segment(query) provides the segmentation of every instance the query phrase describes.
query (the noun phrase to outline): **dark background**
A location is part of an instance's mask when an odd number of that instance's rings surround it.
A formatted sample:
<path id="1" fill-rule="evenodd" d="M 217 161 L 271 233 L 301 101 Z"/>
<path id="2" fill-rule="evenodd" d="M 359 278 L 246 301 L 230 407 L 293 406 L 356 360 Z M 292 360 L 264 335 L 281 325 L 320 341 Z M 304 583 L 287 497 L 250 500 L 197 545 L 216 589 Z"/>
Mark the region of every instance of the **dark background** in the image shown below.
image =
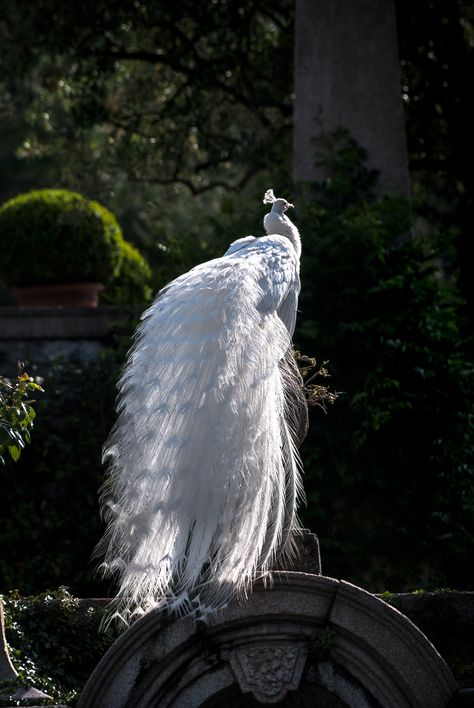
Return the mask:
<path id="1" fill-rule="evenodd" d="M 308 504 L 302 520 L 320 535 L 324 574 L 346 578 L 374 591 L 445 587 L 474 588 L 474 518 L 472 317 L 474 308 L 472 240 L 472 110 L 469 100 L 473 37 L 472 8 L 468 2 L 397 3 L 402 86 L 413 200 L 410 206 L 397 197 L 375 198 L 376 177 L 365 166 L 364 154 L 345 131 L 331 136 L 323 156 L 333 180 L 299 192 L 291 181 L 293 3 L 286 0 L 191 2 L 85 2 L 68 6 L 55 0 L 34 3 L 2 0 L 0 18 L 0 200 L 40 186 L 71 188 L 101 202 L 117 215 L 126 236 L 151 262 L 155 290 L 194 264 L 220 253 L 231 240 L 261 228 L 261 197 L 270 184 L 296 202 L 295 219 L 303 238 L 301 313 L 294 344 L 321 362 L 328 360 L 332 388 L 343 393 L 326 415 L 317 407 L 311 411 L 311 431 L 302 449 Z M 101 533 L 96 494 L 103 475 L 99 453 L 113 420 L 114 386 L 134 324 L 117 333 L 99 361 L 28 362 L 32 373 L 42 375 L 46 391 L 37 405 L 38 417 L 32 443 L 18 463 L 0 469 L 2 491 L 0 589 L 33 593 L 63 584 L 79 595 L 105 595 L 109 589 L 93 577 L 90 554 Z"/>

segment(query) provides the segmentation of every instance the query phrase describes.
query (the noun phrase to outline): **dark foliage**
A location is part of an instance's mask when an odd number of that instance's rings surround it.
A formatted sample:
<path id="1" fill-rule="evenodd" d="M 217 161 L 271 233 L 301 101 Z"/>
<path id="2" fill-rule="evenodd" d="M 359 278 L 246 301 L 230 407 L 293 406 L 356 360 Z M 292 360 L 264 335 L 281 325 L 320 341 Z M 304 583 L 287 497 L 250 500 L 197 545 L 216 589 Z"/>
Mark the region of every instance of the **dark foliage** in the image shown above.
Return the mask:
<path id="1" fill-rule="evenodd" d="M 472 401 L 474 392 L 473 369 L 461 330 L 462 301 L 442 275 L 436 251 L 426 238 L 407 238 L 411 217 L 408 205 L 395 197 L 376 201 L 370 194 L 375 176 L 365 170 L 362 152 L 343 133 L 333 137 L 331 157 L 326 158 L 332 176 L 311 195 L 300 195 L 297 219 L 304 238 L 303 285 L 296 343 L 304 352 L 318 353 L 318 360 L 332 375 L 331 390 L 343 392 L 326 416 L 317 406 L 302 452 L 306 471 L 305 486 L 309 502 L 303 520 L 320 535 L 325 573 L 348 579 L 374 590 L 440 586 L 472 588 L 474 500 Z M 57 361 L 52 372 L 44 372 L 46 394 L 38 409 L 38 424 L 32 446 L 2 482 L 7 513 L 2 520 L 1 587 L 31 592 L 66 583 L 77 594 L 103 594 L 107 590 L 93 579 L 89 556 L 101 533 L 96 494 L 102 478 L 100 451 L 112 423 L 116 380 L 123 357 L 119 346 L 100 361 L 81 366 Z"/>
<path id="2" fill-rule="evenodd" d="M 3 507 L 0 525 L 0 589 L 20 588 L 23 593 L 41 592 L 49 588 L 67 584 L 77 594 L 84 596 L 108 595 L 108 585 L 102 585 L 94 575 L 91 554 L 102 533 L 98 504 L 98 490 L 102 481 L 101 448 L 112 425 L 114 414 L 115 386 L 129 338 L 118 340 L 100 359 L 86 363 L 57 359 L 48 365 L 40 363 L 45 392 L 36 405 L 37 415 L 32 443 L 23 453 L 17 464 L 0 467 Z M 33 373 L 37 367 L 30 365 L 29 370 Z"/>
<path id="3" fill-rule="evenodd" d="M 72 596 L 64 586 L 55 591 L 49 591 L 33 597 L 24 597 L 13 591 L 4 598 L 7 640 L 10 646 L 11 657 L 19 675 L 17 681 L 0 684 L 3 705 L 8 704 L 3 697 L 7 693 L 13 694 L 17 687 L 32 685 L 51 696 L 55 704 L 60 701 L 74 706 L 78 694 L 94 668 L 115 637 L 113 630 L 99 631 L 99 625 L 104 613 L 104 604 L 92 601 L 83 602 Z M 17 705 L 13 700 L 10 705 Z"/>
<path id="4" fill-rule="evenodd" d="M 18 192 L 14 184 L 62 184 L 99 198 L 117 214 L 130 240 L 144 249 L 151 264 L 160 266 L 162 253 L 156 252 L 156 236 L 180 259 L 180 247 L 170 241 L 193 230 L 193 224 L 163 205 L 178 200 L 184 210 L 219 213 L 219 199 L 201 199 L 224 188 L 239 191 L 253 185 L 254 175 L 273 170 L 271 182 L 276 187 L 275 165 L 288 164 L 291 151 L 293 39 L 294 3 L 289 0 L 219 0 L 163 2 L 87 2 L 66 5 L 58 0 L 43 0 L 34 4 L 20 0 L 4 0 L 0 20 L 0 117 L 4 137 L 0 160 L 8 177 L 0 192 L 8 196 Z M 472 73 L 473 11 L 470 1 L 423 0 L 408 4 L 400 0 L 396 3 L 406 125 L 412 182 L 415 195 L 423 193 L 423 207 L 419 212 L 427 229 L 439 228 L 443 233 L 443 268 L 459 277 L 469 313 L 474 312 L 472 174 L 472 113 L 469 77 Z M 184 198 L 189 192 L 203 196 L 192 203 Z"/>
<path id="5" fill-rule="evenodd" d="M 303 452 L 309 505 L 304 518 L 320 535 L 325 573 L 350 579 L 374 590 L 440 586 L 473 587 L 474 455 L 473 412 L 474 372 L 461 331 L 462 301 L 443 279 L 435 250 L 426 238 L 407 238 L 410 225 L 410 209 L 401 199 L 387 197 L 377 202 L 370 194 L 370 184 L 376 178 L 364 169 L 362 151 L 343 133 L 334 136 L 333 152 L 325 158 L 332 177 L 318 187 L 299 212 L 299 225 L 304 236 L 303 282 L 301 304 L 302 316 L 295 340 L 304 351 L 315 351 L 328 362 L 338 390 L 344 392 L 327 417 L 314 419 Z"/>
<path id="6" fill-rule="evenodd" d="M 474 321 L 474 280 L 472 276 L 472 265 L 474 261 L 474 207 L 473 203 L 474 187 L 472 166 L 474 112 L 469 78 L 474 72 L 473 42 L 474 26 L 474 7 L 469 0 L 446 2 L 442 0 L 422 0 L 415 5 L 400 1 L 396 3 L 398 20 L 399 48 L 401 63 L 403 100 L 405 112 L 411 177 L 416 190 L 423 193 L 423 205 L 420 212 L 432 225 L 439 226 L 449 238 L 444 241 L 451 246 L 446 249 L 444 263 L 446 268 L 457 273 L 463 293 L 466 298 L 472 328 Z"/>
<path id="7" fill-rule="evenodd" d="M 125 171 L 131 181 L 168 185 L 184 184 L 195 194 L 217 186 L 242 188 L 252 176 L 279 156 L 279 141 L 284 136 L 289 143 L 291 120 L 291 73 L 293 4 L 287 0 L 276 3 L 266 0 L 234 0 L 162 2 L 86 2 L 68 5 L 54 0 L 43 0 L 35 5 L 19 0 L 5 3 L 5 20 L 0 23 L 0 57 L 5 85 L 4 102 L 10 109 L 22 111 L 28 106 L 34 137 L 24 145 L 24 155 L 41 156 L 47 144 L 64 164 L 74 165 L 80 155 L 99 172 L 104 171 L 118 179 Z"/>
<path id="8" fill-rule="evenodd" d="M 302 318 L 296 341 L 303 351 L 328 361 L 335 389 L 345 393 L 326 418 L 316 409 L 311 432 L 303 450 L 309 503 L 306 518 L 322 538 L 324 570 L 376 588 L 439 584 L 471 588 L 473 560 L 472 370 L 465 304 L 448 278 L 459 274 L 464 296 L 472 306 L 472 173 L 468 151 L 472 138 L 467 71 L 472 41 L 472 9 L 466 1 L 424 0 L 416 5 L 397 4 L 410 164 L 416 199 L 416 239 L 405 239 L 412 219 L 407 205 L 393 198 L 375 202 L 370 192 L 375 176 L 368 173 L 358 150 L 349 143 L 332 158 L 333 177 L 302 203 L 297 214 L 304 240 Z M 151 250 L 156 239 L 163 248 L 153 259 L 163 281 L 216 252 L 213 233 L 225 243 L 255 226 L 252 175 L 276 164 L 279 178 L 290 154 L 293 2 L 219 0 L 205 3 L 89 2 L 69 6 L 54 0 L 32 3 L 5 1 L 5 16 L 0 22 L 3 114 L 21 117 L 22 137 L 15 132 L 19 158 L 53 161 L 64 180 L 87 180 L 88 192 L 100 190 L 128 210 L 130 224 Z M 100 534 L 95 494 L 100 478 L 99 452 L 111 421 L 117 365 L 113 353 L 102 364 L 58 370 L 58 389 L 49 387 L 32 448 L 4 483 L 8 513 L 3 520 L 3 577 L 7 587 L 19 585 L 27 591 L 67 582 L 77 592 L 90 592 L 94 586 L 86 570 L 89 551 Z M 211 187 L 239 188 L 237 197 L 212 197 Z M 80 393 L 66 396 L 61 414 L 57 404 L 69 386 Z M 20 569 L 15 544 L 28 550 Z M 185 202 L 180 185 L 201 198 Z M 164 200 L 149 186 L 168 189 Z"/>

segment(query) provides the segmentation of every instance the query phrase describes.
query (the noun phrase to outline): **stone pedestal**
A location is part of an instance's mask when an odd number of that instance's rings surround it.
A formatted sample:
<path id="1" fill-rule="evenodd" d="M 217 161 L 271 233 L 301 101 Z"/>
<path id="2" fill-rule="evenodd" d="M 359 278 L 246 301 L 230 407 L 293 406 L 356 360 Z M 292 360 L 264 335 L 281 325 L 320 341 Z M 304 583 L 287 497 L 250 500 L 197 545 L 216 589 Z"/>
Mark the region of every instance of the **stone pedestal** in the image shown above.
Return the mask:
<path id="1" fill-rule="evenodd" d="M 448 667 L 427 638 L 402 614 L 371 594 L 346 582 L 306 573 L 274 572 L 264 581 L 258 582 L 247 602 L 233 605 L 212 617 L 207 624 L 196 624 L 190 619 L 172 620 L 152 611 L 135 624 L 114 643 L 93 672 L 81 695 L 77 708 L 218 708 L 235 708 L 273 704 L 286 707 L 368 708 L 448 708 L 459 694 L 457 685 Z"/>
<path id="2" fill-rule="evenodd" d="M 280 562 L 275 564 L 275 570 L 282 570 L 309 573 L 307 574 L 321 575 L 322 571 L 319 541 L 318 536 L 307 529 L 303 529 L 302 533 L 294 536 L 293 541 L 295 549 L 294 555 L 286 565 Z"/>
<path id="3" fill-rule="evenodd" d="M 379 188 L 382 193 L 393 192 L 409 196 L 410 190 L 401 96 L 400 73 L 394 4 L 393 0 L 296 0 L 295 59 L 294 150 L 294 176 L 297 181 L 318 181 L 325 176 L 314 164 L 315 148 L 314 139 L 323 132 L 329 132 L 340 127 L 348 129 L 351 135 L 368 153 L 369 165 L 380 172 Z"/>

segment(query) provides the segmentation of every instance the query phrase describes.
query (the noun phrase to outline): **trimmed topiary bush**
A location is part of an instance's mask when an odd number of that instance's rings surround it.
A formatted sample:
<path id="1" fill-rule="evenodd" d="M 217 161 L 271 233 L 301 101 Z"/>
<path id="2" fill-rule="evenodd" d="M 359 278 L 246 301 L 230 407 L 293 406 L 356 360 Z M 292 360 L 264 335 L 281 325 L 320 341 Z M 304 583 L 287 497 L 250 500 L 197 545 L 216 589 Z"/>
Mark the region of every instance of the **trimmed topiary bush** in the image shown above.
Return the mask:
<path id="1" fill-rule="evenodd" d="M 19 195 L 0 206 L 0 277 L 7 285 L 22 286 L 61 283 L 110 282 L 118 273 L 121 264 L 123 239 L 120 227 L 112 213 L 96 202 L 89 200 L 77 193 L 56 189 L 43 189 Z"/>
<path id="2" fill-rule="evenodd" d="M 104 304 L 140 304 L 150 302 L 152 295 L 152 289 L 150 285 L 151 275 L 151 270 L 147 261 L 139 251 L 133 245 L 123 239 L 121 244 L 122 254 L 122 262 L 119 274 L 101 295 L 100 302 Z"/>

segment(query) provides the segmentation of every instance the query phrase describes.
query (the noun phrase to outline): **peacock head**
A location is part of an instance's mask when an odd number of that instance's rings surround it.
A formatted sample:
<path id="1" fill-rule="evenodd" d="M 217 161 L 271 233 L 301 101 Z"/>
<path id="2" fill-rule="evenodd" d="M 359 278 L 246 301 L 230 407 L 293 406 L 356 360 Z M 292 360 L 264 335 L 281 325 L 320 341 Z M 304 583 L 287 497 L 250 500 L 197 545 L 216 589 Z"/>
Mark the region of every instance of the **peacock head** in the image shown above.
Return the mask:
<path id="1" fill-rule="evenodd" d="M 263 204 L 272 204 L 272 212 L 275 212 L 279 214 L 282 214 L 287 211 L 288 208 L 292 208 L 295 206 L 283 198 L 276 198 L 272 189 L 269 189 L 265 194 L 263 200 Z"/>

